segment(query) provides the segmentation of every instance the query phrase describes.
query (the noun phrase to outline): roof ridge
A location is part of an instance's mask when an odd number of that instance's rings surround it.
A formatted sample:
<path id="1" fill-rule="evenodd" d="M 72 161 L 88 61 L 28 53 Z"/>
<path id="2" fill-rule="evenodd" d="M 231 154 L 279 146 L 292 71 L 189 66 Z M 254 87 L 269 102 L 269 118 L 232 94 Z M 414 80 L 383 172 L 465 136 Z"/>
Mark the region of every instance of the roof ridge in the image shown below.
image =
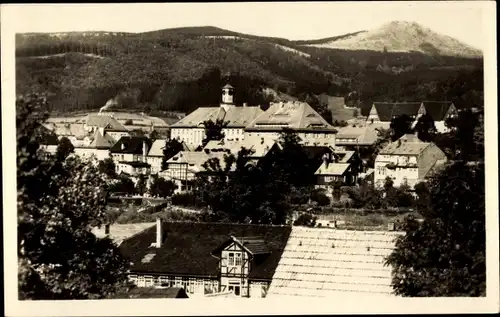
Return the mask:
<path id="1" fill-rule="evenodd" d="M 194 224 L 215 225 L 224 225 L 239 226 L 243 226 L 264 227 L 278 227 L 276 228 L 285 227 L 293 227 L 289 225 L 282 225 L 262 224 L 256 224 L 236 223 L 215 222 L 197 222 L 193 221 L 173 220 L 163 220 L 163 222 L 170 223 L 189 223 Z"/>

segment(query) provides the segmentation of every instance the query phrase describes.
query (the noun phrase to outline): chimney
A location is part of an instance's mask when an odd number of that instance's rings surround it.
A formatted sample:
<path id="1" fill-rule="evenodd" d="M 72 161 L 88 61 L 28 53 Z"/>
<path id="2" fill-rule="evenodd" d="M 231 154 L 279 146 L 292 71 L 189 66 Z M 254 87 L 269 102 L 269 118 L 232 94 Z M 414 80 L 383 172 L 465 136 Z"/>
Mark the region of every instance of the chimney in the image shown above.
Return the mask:
<path id="1" fill-rule="evenodd" d="M 330 161 L 327 153 L 326 152 L 323 156 L 323 161 L 326 167 L 327 168 L 328 168 L 329 162 Z"/>
<path id="2" fill-rule="evenodd" d="M 245 101 L 243 104 L 243 107 L 247 107 L 247 103 Z"/>
<path id="3" fill-rule="evenodd" d="M 162 222 L 160 218 L 158 218 L 160 217 L 156 218 L 156 248 L 161 248 L 163 236 L 162 238 Z"/>
<path id="4" fill-rule="evenodd" d="M 106 224 L 105 227 L 105 235 L 108 236 L 110 235 L 110 224 Z"/>
<path id="5" fill-rule="evenodd" d="M 388 225 L 388 231 L 395 231 L 395 223 L 393 222 L 389 222 Z"/>
<path id="6" fill-rule="evenodd" d="M 264 138 L 262 136 L 261 140 L 261 144 L 264 144 Z"/>
<path id="7" fill-rule="evenodd" d="M 122 151 L 125 150 L 125 145 L 123 142 L 121 145 L 121 149 Z"/>
<path id="8" fill-rule="evenodd" d="M 146 162 L 147 151 L 148 151 L 146 142 L 144 140 L 143 142 L 143 147 L 142 151 L 143 157 L 143 162 Z"/>

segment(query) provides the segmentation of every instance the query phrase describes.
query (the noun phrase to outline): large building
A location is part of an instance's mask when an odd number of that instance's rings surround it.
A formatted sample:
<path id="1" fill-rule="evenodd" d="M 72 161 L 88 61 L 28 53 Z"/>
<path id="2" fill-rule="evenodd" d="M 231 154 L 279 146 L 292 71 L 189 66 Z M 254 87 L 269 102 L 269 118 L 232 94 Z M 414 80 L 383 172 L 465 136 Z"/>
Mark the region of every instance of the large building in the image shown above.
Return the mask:
<path id="1" fill-rule="evenodd" d="M 374 182 L 376 186 L 383 186 L 387 177 L 392 178 L 394 186 L 399 186 L 406 183 L 411 187 L 420 182 L 425 180 L 426 176 L 436 164 L 440 164 L 446 161 L 446 156 L 444 152 L 432 142 L 422 142 L 414 135 L 410 134 L 406 134 L 396 141 L 389 144 L 380 151 L 375 160 Z"/>
<path id="2" fill-rule="evenodd" d="M 176 139 L 194 147 L 200 146 L 205 136 L 204 122 L 210 120 L 214 122 L 218 120 L 222 120 L 228 124 L 222 131 L 225 135 L 225 140 L 243 140 L 244 136 L 244 128 L 254 119 L 264 112 L 258 107 L 249 107 L 244 104 L 243 106 L 236 106 L 233 101 L 233 87 L 227 85 L 222 88 L 222 101 L 220 105 L 216 107 L 200 107 L 176 123 L 171 126 L 170 130 L 171 138 Z"/>
<path id="3" fill-rule="evenodd" d="M 308 104 L 304 102 L 291 101 L 287 102 L 272 103 L 268 109 L 245 127 L 245 137 L 254 138 L 264 137 L 267 138 L 278 139 L 280 134 L 285 130 L 296 132 L 301 139 L 304 145 L 319 146 L 335 146 L 335 135 L 338 131 L 329 124 L 329 123 Z"/>
<path id="4" fill-rule="evenodd" d="M 240 297 L 265 297 L 291 231 L 291 227 L 283 226 L 271 226 L 240 224 L 214 223 L 168 222 L 157 220 L 156 225 L 126 239 L 120 245 L 121 253 L 132 262 L 129 277 L 138 287 L 182 287 L 189 295 L 194 294 L 201 295 L 229 291 Z"/>
<path id="5" fill-rule="evenodd" d="M 75 154 L 85 159 L 89 159 L 93 157 L 99 160 L 103 160 L 111 157 L 110 152 L 111 147 L 115 144 L 114 138 L 109 135 L 103 128 L 98 128 L 100 129 L 95 130 L 91 143 L 88 145 L 84 145 L 74 148 Z"/>

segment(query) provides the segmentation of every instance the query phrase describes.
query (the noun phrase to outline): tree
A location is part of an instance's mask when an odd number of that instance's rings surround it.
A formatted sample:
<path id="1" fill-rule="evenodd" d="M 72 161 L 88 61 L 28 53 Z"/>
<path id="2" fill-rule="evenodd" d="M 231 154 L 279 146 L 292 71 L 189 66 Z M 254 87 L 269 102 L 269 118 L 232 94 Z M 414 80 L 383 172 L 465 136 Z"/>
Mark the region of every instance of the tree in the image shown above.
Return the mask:
<path id="1" fill-rule="evenodd" d="M 425 142 L 429 142 L 433 141 L 434 138 L 437 133 L 437 129 L 436 129 L 434 121 L 431 115 L 427 113 L 425 114 L 419 118 L 415 126 L 414 131 L 417 135 L 420 140 Z"/>
<path id="2" fill-rule="evenodd" d="M 107 176 L 112 178 L 116 177 L 116 167 L 114 162 L 112 158 L 107 158 L 98 162 L 98 169 L 100 173 L 107 175 Z"/>
<path id="3" fill-rule="evenodd" d="M 172 196 L 176 187 L 174 183 L 172 181 L 168 181 L 163 178 L 159 177 L 155 176 L 157 177 L 154 177 L 150 187 L 149 191 L 152 196 L 167 197 L 168 197 Z"/>
<path id="4" fill-rule="evenodd" d="M 376 157 L 381 149 L 383 149 L 391 140 L 391 130 L 389 129 L 378 128 L 376 129 L 378 138 L 377 139 L 373 144 L 366 152 L 364 155 L 368 157 L 367 163 L 366 165 L 373 168 Z"/>
<path id="5" fill-rule="evenodd" d="M 181 142 L 180 142 L 176 139 L 171 139 L 167 141 L 163 150 L 163 155 L 161 169 L 164 170 L 167 168 L 167 161 L 178 153 L 183 150 L 183 146 Z"/>
<path id="6" fill-rule="evenodd" d="M 228 122 L 223 120 L 224 119 L 217 119 L 215 122 L 211 120 L 204 121 L 203 124 L 205 132 L 205 137 L 202 142 L 202 147 L 205 147 L 208 142 L 214 140 L 222 140 L 224 137 L 224 133 L 221 131 L 227 126 Z"/>
<path id="7" fill-rule="evenodd" d="M 115 193 L 122 193 L 131 195 L 135 193 L 135 187 L 134 183 L 127 175 L 123 174 L 121 174 L 116 182 L 110 186 L 109 187 L 109 191 Z"/>
<path id="8" fill-rule="evenodd" d="M 70 140 L 66 137 L 62 137 L 59 141 L 59 143 L 56 152 L 56 158 L 59 160 L 64 160 L 72 153 L 74 153 L 74 147 Z"/>
<path id="9" fill-rule="evenodd" d="M 423 217 L 422 223 L 411 218 L 406 220 L 404 227 L 405 234 L 397 239 L 396 247 L 387 260 L 387 264 L 393 267 L 392 285 L 396 294 L 404 296 L 424 296 L 428 297 L 447 296 L 485 296 L 486 292 L 485 241 L 486 229 L 485 214 L 485 171 L 483 163 L 475 164 L 468 164 L 464 162 L 456 162 L 449 165 L 434 179 L 429 183 L 430 193 L 430 208 L 420 211 Z"/>
<path id="10" fill-rule="evenodd" d="M 117 246 L 108 238 L 97 238 L 91 231 L 92 227 L 103 225 L 106 220 L 106 198 L 105 181 L 93 164 L 83 162 L 76 157 L 68 158 L 64 161 L 40 155 L 39 145 L 35 131 L 40 122 L 46 118 L 47 103 L 45 97 L 34 94 L 18 98 L 16 102 L 17 150 L 18 230 L 18 281 L 19 299 L 93 299 L 106 297 L 127 284 L 126 270 L 128 264 L 121 256 Z"/>
<path id="11" fill-rule="evenodd" d="M 142 174 L 140 174 L 137 181 L 136 186 L 136 193 L 138 193 L 140 195 L 144 195 L 145 191 L 146 193 L 146 188 L 147 184 L 146 177 Z"/>
<path id="12" fill-rule="evenodd" d="M 404 115 L 398 116 L 392 119 L 390 124 L 391 134 L 391 141 L 395 141 L 401 137 L 405 134 L 411 133 L 412 129 L 411 128 L 413 122 L 412 118 L 405 114 Z"/>
<path id="13" fill-rule="evenodd" d="M 472 160 L 476 151 L 475 134 L 477 127 L 480 123 L 480 114 L 472 112 L 469 108 L 461 111 L 457 117 L 449 118 L 446 121 L 446 125 L 452 129 L 451 135 L 453 136 L 456 146 L 455 159 L 462 160 Z"/>

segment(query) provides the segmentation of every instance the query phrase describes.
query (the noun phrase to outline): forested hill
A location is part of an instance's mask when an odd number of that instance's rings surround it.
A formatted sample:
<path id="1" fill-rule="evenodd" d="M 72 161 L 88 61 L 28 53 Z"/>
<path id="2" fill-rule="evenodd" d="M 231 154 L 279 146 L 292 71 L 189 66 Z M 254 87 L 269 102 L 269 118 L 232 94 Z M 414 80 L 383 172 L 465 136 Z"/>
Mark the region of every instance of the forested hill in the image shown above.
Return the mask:
<path id="1" fill-rule="evenodd" d="M 277 38 L 253 36 L 211 27 L 193 27 L 162 30 L 142 33 L 84 32 L 41 34 L 17 34 L 16 39 L 16 70 L 17 90 L 19 94 L 35 90 L 47 92 L 54 109 L 68 111 L 101 108 L 110 98 L 115 98 L 122 108 L 142 108 L 189 112 L 199 106 L 217 104 L 220 98 L 220 87 L 227 81 L 237 88 L 236 103 L 264 104 L 271 99 L 263 93 L 261 88 L 266 87 L 297 97 L 310 100 L 320 94 L 343 96 L 354 90 L 363 103 L 374 100 L 459 99 L 464 103 L 480 103 L 482 92 L 482 58 L 464 58 L 417 52 L 407 52 L 345 50 L 306 46 L 300 42 Z"/>

